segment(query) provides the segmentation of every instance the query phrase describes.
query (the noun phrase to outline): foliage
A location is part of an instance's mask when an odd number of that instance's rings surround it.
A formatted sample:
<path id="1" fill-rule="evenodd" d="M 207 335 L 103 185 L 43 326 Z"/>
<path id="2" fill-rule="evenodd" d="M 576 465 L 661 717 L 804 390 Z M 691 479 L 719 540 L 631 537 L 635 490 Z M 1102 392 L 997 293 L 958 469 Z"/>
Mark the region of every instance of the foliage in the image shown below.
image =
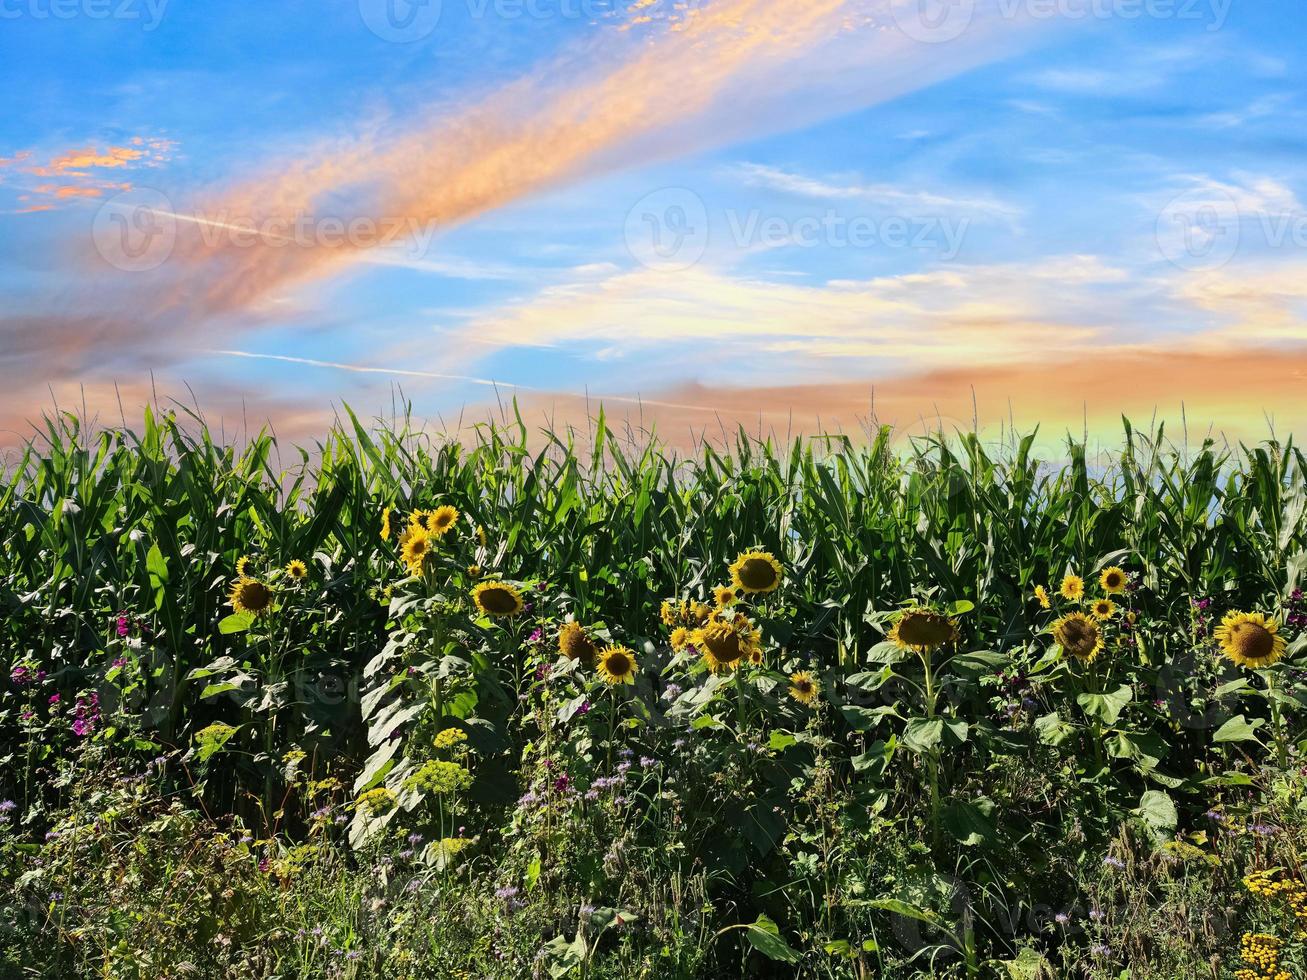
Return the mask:
<path id="1" fill-rule="evenodd" d="M 703 443 L 683 457 L 651 439 L 618 439 L 599 416 L 589 433 L 531 433 L 517 416 L 464 442 L 432 439 L 404 421 L 368 428 L 353 417 L 286 468 L 267 433 L 238 448 L 218 442 L 200 420 L 148 413 L 141 435 L 57 418 L 11 467 L 0 489 L 0 640 L 10 668 L 0 704 L 7 939 L 12 968 L 46 975 L 365 976 L 1077 976 L 1209 976 L 1264 960 L 1289 970 L 1302 952 L 1293 910 L 1304 695 L 1299 660 L 1307 618 L 1307 459 L 1290 443 L 1188 450 L 1126 426 L 1122 451 L 1095 459 L 1075 440 L 1040 449 L 1033 434 L 993 448 L 969 432 L 897 442 L 891 429 L 777 445 L 738 433 L 728 451 Z M 1242 882 L 1254 870 L 1281 875 L 1270 899 Z"/>

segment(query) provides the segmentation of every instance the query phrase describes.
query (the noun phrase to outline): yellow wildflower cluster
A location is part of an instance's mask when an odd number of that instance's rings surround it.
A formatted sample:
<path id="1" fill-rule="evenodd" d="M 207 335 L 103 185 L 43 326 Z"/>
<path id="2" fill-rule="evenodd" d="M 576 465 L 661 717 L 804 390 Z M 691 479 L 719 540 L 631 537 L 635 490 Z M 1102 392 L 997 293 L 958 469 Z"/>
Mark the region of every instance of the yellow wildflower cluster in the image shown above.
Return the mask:
<path id="1" fill-rule="evenodd" d="M 444 837 L 438 842 L 438 846 L 441 852 L 447 856 L 455 855 L 467 847 L 474 843 L 473 839 L 461 837 Z"/>
<path id="2" fill-rule="evenodd" d="M 467 770 L 457 763 L 440 760 L 429 760 L 405 781 L 405 787 L 409 789 L 436 794 L 445 794 L 468 788 L 471 784 L 471 777 Z"/>
<path id="3" fill-rule="evenodd" d="M 466 742 L 467 738 L 466 734 L 462 729 L 452 727 L 441 730 L 436 736 L 434 740 L 434 745 L 437 750 L 447 750 Z"/>
<path id="4" fill-rule="evenodd" d="M 360 795 L 356 802 L 356 806 L 364 809 L 374 816 L 387 813 L 397 805 L 397 798 L 394 792 L 385 787 L 377 787 Z"/>
<path id="5" fill-rule="evenodd" d="M 1299 939 L 1307 939 L 1307 884 L 1300 880 L 1291 876 L 1279 869 L 1252 872 L 1243 879 L 1244 885 L 1252 894 L 1278 904 L 1293 917 Z"/>
<path id="6" fill-rule="evenodd" d="M 1235 972 L 1235 980 L 1291 980 L 1291 976 L 1287 971 L 1280 969 L 1279 960 L 1282 943 L 1278 938 L 1264 933 L 1244 933 L 1241 939 L 1240 957 L 1247 966 Z"/>

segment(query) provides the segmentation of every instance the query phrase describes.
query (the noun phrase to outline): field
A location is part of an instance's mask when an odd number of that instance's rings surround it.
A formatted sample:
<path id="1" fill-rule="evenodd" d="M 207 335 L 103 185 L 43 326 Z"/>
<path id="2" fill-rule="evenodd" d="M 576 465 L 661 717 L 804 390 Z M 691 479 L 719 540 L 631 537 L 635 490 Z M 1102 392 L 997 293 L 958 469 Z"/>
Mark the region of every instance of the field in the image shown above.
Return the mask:
<path id="1" fill-rule="evenodd" d="M 1304 975 L 1307 919 L 1303 650 L 1307 645 L 1307 459 L 1289 442 L 1189 445 L 1125 426 L 1112 453 L 1033 433 L 992 444 L 966 431 L 909 439 L 888 431 L 776 443 L 744 434 L 679 455 L 652 437 L 613 433 L 600 416 L 586 432 L 534 432 L 513 415 L 457 441 L 351 416 L 307 452 L 262 435 L 228 446 L 193 417 L 153 411 L 138 430 L 90 428 L 62 415 L 7 466 L 0 487 L 0 758 L 0 974 L 17 977 L 224 977 L 879 978 L 947 977 L 1285 980 Z"/>

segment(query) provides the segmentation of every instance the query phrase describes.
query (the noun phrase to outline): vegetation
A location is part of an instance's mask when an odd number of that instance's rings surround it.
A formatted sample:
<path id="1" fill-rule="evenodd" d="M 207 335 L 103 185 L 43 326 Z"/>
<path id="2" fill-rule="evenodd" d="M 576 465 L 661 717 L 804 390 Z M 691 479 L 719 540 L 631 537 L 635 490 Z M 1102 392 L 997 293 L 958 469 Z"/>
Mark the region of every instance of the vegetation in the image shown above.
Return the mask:
<path id="1" fill-rule="evenodd" d="M 652 439 L 618 439 L 600 415 L 589 434 L 530 432 L 518 417 L 459 443 L 353 418 L 287 467 L 266 433 L 239 447 L 219 444 L 199 419 L 147 413 L 142 431 L 87 429 L 71 416 L 52 419 L 0 482 L 0 684 L 0 970 L 16 977 L 951 977 L 1283 980 L 1302 975 L 1307 922 L 1304 689 L 1307 461 L 1291 442 L 1185 450 L 1126 426 L 1120 451 L 1096 460 L 1074 439 L 1039 451 L 1033 434 L 996 447 L 967 432 L 896 442 L 890 430 L 780 444 L 746 437 L 679 456 Z"/>

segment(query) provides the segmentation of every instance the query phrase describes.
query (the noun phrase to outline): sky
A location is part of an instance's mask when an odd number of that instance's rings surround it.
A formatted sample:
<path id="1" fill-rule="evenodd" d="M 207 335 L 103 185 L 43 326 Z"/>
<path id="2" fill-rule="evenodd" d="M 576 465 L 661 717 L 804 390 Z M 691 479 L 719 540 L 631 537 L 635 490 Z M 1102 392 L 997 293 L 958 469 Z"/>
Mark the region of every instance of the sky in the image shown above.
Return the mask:
<path id="1" fill-rule="evenodd" d="M 416 414 L 447 428 L 516 398 L 529 416 L 578 424 L 602 402 L 609 417 L 654 424 L 672 438 L 738 423 L 765 431 L 857 430 L 871 418 L 904 428 L 995 426 L 1112 434 L 1123 413 L 1247 439 L 1301 430 L 1307 419 L 1307 10 L 1296 0 L 346 0 L 202 3 L 175 0 L 0 0 L 0 444 L 13 444 L 53 405 L 130 422 L 153 397 L 193 402 L 229 429 L 268 422 L 290 440 L 314 441 L 344 403 L 366 418 L 409 399 Z"/>

